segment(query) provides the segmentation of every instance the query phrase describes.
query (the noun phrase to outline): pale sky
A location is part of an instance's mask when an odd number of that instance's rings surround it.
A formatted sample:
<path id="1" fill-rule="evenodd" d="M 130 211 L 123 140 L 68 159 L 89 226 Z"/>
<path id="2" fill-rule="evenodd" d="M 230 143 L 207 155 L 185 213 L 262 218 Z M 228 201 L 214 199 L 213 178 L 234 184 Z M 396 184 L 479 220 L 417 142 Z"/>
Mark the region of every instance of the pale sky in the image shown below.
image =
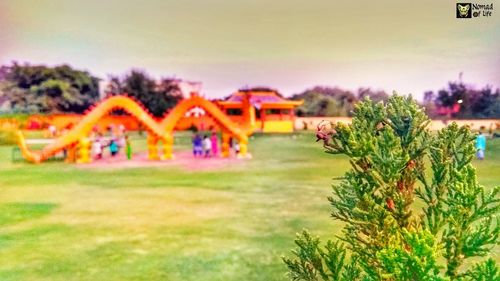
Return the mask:
<path id="1" fill-rule="evenodd" d="M 121 75 L 133 68 L 144 69 L 154 77 L 174 77 L 203 83 L 202 93 L 210 97 L 223 97 L 243 86 L 268 86 L 276 88 L 287 96 L 316 85 L 337 86 L 353 90 L 359 87 L 369 87 L 421 97 L 424 91 L 441 89 L 450 80 L 456 80 L 462 71 L 464 82 L 479 86 L 489 85 L 500 88 L 500 0 L 476 3 L 494 3 L 492 18 L 455 19 L 455 1 L 447 0 L 439 1 L 297 0 L 196 0 L 99 0 L 0 0 L 0 65 L 14 61 L 53 65 L 67 63 L 105 79 L 109 73 Z"/>

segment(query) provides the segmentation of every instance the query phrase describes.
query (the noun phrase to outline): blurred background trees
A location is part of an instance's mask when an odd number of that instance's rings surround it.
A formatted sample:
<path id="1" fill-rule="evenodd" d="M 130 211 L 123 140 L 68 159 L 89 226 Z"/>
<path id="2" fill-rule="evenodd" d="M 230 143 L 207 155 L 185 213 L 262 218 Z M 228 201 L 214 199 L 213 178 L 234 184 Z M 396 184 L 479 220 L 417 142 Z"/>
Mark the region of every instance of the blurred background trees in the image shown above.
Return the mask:
<path id="1" fill-rule="evenodd" d="M 429 90 L 423 94 L 423 99 L 422 104 L 425 108 L 427 113 L 430 117 L 435 119 L 444 118 L 471 119 L 480 118 L 500 118 L 500 89 L 495 90 L 488 85 L 478 89 L 459 81 L 457 82 L 449 82 L 446 88 L 441 89 L 435 92 Z M 292 98 L 298 100 L 303 99 L 305 103 L 296 109 L 297 116 L 351 116 L 355 103 L 368 97 L 376 103 L 380 101 L 386 101 L 389 95 L 385 92 L 380 90 L 373 90 L 369 88 L 360 88 L 355 92 L 335 87 L 321 87 L 317 86 L 306 90 L 298 94 L 293 95 Z"/>
<path id="2" fill-rule="evenodd" d="M 40 65 L 34 65 L 13 63 L 13 64 L 0 67 L 0 110 L 21 113 L 41 113 L 45 114 L 58 113 L 82 113 L 92 105 L 99 101 L 100 97 L 99 84 L 100 79 L 85 71 L 78 70 L 66 65 L 51 67 Z M 133 70 L 121 78 L 116 76 L 110 76 L 108 86 L 104 90 L 107 96 L 126 94 L 141 102 L 154 116 L 162 116 L 164 112 L 173 107 L 182 99 L 182 93 L 175 79 L 163 79 L 156 81 L 143 71 Z"/>
<path id="3" fill-rule="evenodd" d="M 145 72 L 140 70 L 133 70 L 121 78 L 114 76 L 110 76 L 110 85 L 106 91 L 106 95 L 115 95 L 126 94 L 141 102 L 153 115 L 159 117 L 172 108 L 182 99 L 182 92 L 178 85 L 177 80 L 165 78 L 157 82 Z"/>
<path id="4" fill-rule="evenodd" d="M 45 113 L 82 113 L 90 106 L 95 103 L 102 97 L 126 94 L 141 102 L 154 115 L 159 117 L 172 108 L 182 99 L 182 92 L 178 85 L 179 80 L 167 78 L 156 80 L 142 70 L 133 70 L 120 77 L 111 75 L 107 78 L 105 89 L 100 89 L 104 95 L 100 97 L 99 83 L 100 79 L 85 71 L 75 69 L 67 65 L 51 67 L 40 65 L 19 64 L 14 62 L 10 65 L 0 66 L 0 112 Z M 500 118 L 500 89 L 494 89 L 490 86 L 478 88 L 465 84 L 460 79 L 449 83 L 445 88 L 435 91 L 424 92 L 422 104 L 431 118 L 457 118 L 461 119 L 470 118 Z M 376 103 L 380 101 L 387 101 L 388 95 L 385 91 L 368 88 L 360 88 L 355 91 L 343 89 L 339 87 L 315 86 L 294 95 L 290 98 L 297 100 L 304 100 L 304 104 L 295 109 L 297 116 L 351 116 L 355 103 L 367 97 Z M 270 88 L 253 88 L 250 90 L 270 90 Z"/>
<path id="5" fill-rule="evenodd" d="M 2 67 L 0 73 L 0 95 L 4 99 L 9 101 L 11 109 L 16 112 L 35 113 L 60 113 L 64 112 L 77 113 L 81 113 L 86 109 L 97 101 L 99 97 L 98 78 L 91 75 L 88 72 L 74 69 L 67 65 L 63 65 L 54 67 L 49 67 L 41 65 L 34 65 L 13 63 L 12 65 Z"/>
<path id="6" fill-rule="evenodd" d="M 457 82 L 449 82 L 447 88 L 439 90 L 435 93 L 431 91 L 424 93 L 424 105 L 428 114 L 433 118 L 446 117 L 463 119 L 468 118 L 500 118 L 500 89 L 493 90 L 491 86 L 484 86 L 483 88 L 477 89 L 467 85 L 460 81 Z"/>
<path id="7" fill-rule="evenodd" d="M 317 86 L 306 90 L 301 93 L 292 96 L 292 99 L 299 100 L 304 100 L 304 104 L 298 107 L 296 111 L 297 116 L 351 116 L 352 111 L 356 102 L 364 97 L 369 96 L 374 102 L 384 101 L 389 97 L 384 91 L 374 91 L 369 88 L 359 88 L 356 93 L 336 87 L 329 87 Z"/>

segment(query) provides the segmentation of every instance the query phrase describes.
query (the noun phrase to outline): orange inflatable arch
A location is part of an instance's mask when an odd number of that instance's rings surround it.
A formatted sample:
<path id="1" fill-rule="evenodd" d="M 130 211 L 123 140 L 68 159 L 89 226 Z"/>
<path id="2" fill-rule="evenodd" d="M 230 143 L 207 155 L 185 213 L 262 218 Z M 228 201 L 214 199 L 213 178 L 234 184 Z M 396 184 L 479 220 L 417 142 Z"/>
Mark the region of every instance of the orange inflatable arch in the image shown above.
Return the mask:
<path id="1" fill-rule="evenodd" d="M 40 151 L 33 151 L 29 149 L 22 133 L 18 130 L 18 144 L 24 158 L 30 162 L 39 163 L 51 157 L 60 151 L 67 149 L 73 150 L 78 149 L 78 157 L 76 161 L 80 163 L 90 162 L 90 142 L 88 138 L 93 128 L 103 116 L 116 109 L 122 109 L 135 118 L 142 124 L 148 132 L 148 156 L 150 160 L 172 159 L 173 132 L 177 123 L 192 107 L 199 107 L 205 110 L 220 126 L 222 130 L 222 144 L 221 151 L 223 157 L 229 157 L 229 142 L 231 137 L 239 141 L 240 148 L 239 157 L 245 157 L 248 153 L 247 149 L 248 137 L 253 131 L 255 124 L 255 112 L 247 97 L 243 102 L 244 107 L 243 114 L 243 124 L 239 125 L 235 123 L 213 103 L 194 93 L 190 98 L 183 100 L 161 120 L 155 120 L 142 105 L 131 98 L 124 95 L 120 96 L 114 96 L 104 100 L 90 109 L 80 122 L 76 124 L 73 128 Z M 159 156 L 158 149 L 158 143 L 163 143 L 163 154 Z"/>

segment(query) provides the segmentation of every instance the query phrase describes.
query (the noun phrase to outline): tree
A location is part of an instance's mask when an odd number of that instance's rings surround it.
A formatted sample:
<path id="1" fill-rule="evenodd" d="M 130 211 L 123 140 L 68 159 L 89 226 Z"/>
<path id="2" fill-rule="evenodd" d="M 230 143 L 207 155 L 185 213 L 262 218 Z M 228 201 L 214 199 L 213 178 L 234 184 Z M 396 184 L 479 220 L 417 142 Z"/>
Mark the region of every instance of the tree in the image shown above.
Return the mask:
<path id="1" fill-rule="evenodd" d="M 498 118 L 500 115 L 500 89 L 497 89 L 494 93 L 492 87 L 487 86 L 477 91 L 471 91 L 472 93 L 470 99 L 471 100 L 470 107 L 470 111 L 472 116 L 479 118 L 483 118 L 494 117 Z"/>
<path id="2" fill-rule="evenodd" d="M 375 91 L 369 88 L 359 88 L 356 95 L 353 92 L 336 87 L 326 87 L 316 86 L 292 97 L 292 99 L 299 100 L 304 100 L 304 102 L 301 106 L 297 107 L 296 112 L 298 116 L 351 116 L 355 102 L 366 97 L 369 97 L 376 102 L 381 101 L 385 101 L 388 99 L 388 95 L 383 91 Z"/>
<path id="3" fill-rule="evenodd" d="M 500 226 L 497 214 L 500 209 L 499 186 L 488 191 L 477 183 L 475 171 L 471 164 L 474 153 L 474 136 L 467 127 L 458 127 L 455 123 L 432 135 L 428 130 L 429 119 L 412 98 L 393 95 L 386 104 L 374 103 L 367 99 L 357 105 L 350 126 L 341 123 L 324 125 L 318 133 L 318 139 L 323 140 L 326 152 L 333 154 L 343 154 L 350 158 L 351 168 L 333 189 L 333 195 L 329 198 L 332 208 L 332 217 L 346 223 L 337 241 L 329 241 L 323 246 L 319 238 L 313 237 L 306 231 L 297 236 L 294 258 L 284 258 L 291 280 L 500 280 L 500 275 L 493 259 L 482 260 L 470 267 L 464 266 L 486 256 L 499 241 Z M 417 199 L 423 208 L 419 213 L 415 206 Z M 430 172 L 425 167 L 426 161 L 430 162 Z"/>
<path id="4" fill-rule="evenodd" d="M 304 100 L 304 103 L 297 108 L 297 116 L 343 116 L 342 108 L 334 97 L 322 95 L 314 92 L 310 92 L 304 94 L 299 97 Z"/>
<path id="5" fill-rule="evenodd" d="M 49 67 L 41 65 L 21 65 L 14 63 L 10 66 L 3 66 L 0 77 L 2 87 L 1 91 L 5 97 L 9 100 L 13 109 L 30 113 L 37 112 L 45 113 L 66 112 L 80 113 L 96 102 L 99 96 L 98 82 L 98 78 L 92 76 L 87 72 L 74 69 L 67 65 L 63 65 L 54 67 Z"/>
<path id="6" fill-rule="evenodd" d="M 424 91 L 423 104 L 424 108 L 426 113 L 429 117 L 433 119 L 437 117 L 438 115 L 436 108 L 435 97 L 434 92 L 430 91 L 426 91 L 425 93 Z"/>
<path id="7" fill-rule="evenodd" d="M 154 116 L 161 117 L 166 112 L 177 104 L 182 98 L 182 93 L 175 79 L 163 79 L 157 84 L 155 80 L 148 76 L 145 72 L 137 70 L 133 70 L 122 79 L 114 76 L 110 77 L 110 85 L 107 94 L 112 95 L 126 94 L 136 99 L 144 105 Z"/>
<path id="8" fill-rule="evenodd" d="M 354 103 L 357 99 L 353 93 L 339 88 L 323 87 L 318 86 L 307 90 L 299 94 L 292 96 L 292 99 L 297 100 L 304 100 L 304 103 L 296 109 L 298 116 L 350 116 L 351 112 L 354 107 Z"/>
<path id="9" fill-rule="evenodd" d="M 165 78 L 161 79 L 157 86 L 156 91 L 156 99 L 153 99 L 150 109 L 154 113 L 158 113 L 158 115 L 163 114 L 168 110 L 174 107 L 181 99 L 182 101 L 183 96 L 182 92 L 178 85 L 176 79 L 171 79 Z"/>
<path id="10" fill-rule="evenodd" d="M 385 102 L 388 100 L 389 96 L 386 92 L 381 90 L 375 91 L 369 88 L 360 88 L 359 87 L 357 96 L 359 100 L 363 100 L 365 97 L 369 97 L 372 101 L 376 103 L 381 101 Z"/>
<path id="11" fill-rule="evenodd" d="M 486 86 L 478 90 L 469 86 L 468 86 L 461 81 L 457 82 L 448 82 L 448 88 L 439 90 L 433 101 L 435 105 L 435 113 L 443 115 L 451 115 L 451 117 L 460 118 L 497 118 L 500 114 L 500 89 L 493 90 L 490 86 Z M 435 96 L 433 92 L 426 92 L 427 98 L 428 99 Z M 434 115 L 432 111 L 430 113 Z M 456 110 L 451 109 L 456 108 Z"/>

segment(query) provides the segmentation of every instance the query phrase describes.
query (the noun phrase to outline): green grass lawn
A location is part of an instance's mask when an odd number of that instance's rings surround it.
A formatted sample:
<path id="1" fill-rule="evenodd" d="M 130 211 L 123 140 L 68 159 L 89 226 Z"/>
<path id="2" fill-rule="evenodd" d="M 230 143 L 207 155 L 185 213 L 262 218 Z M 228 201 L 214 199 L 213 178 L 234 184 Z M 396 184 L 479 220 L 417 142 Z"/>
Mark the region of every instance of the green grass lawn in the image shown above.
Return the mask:
<path id="1" fill-rule="evenodd" d="M 284 280 L 286 271 L 280 257 L 289 254 L 296 233 L 306 227 L 324 238 L 338 234 L 342 225 L 329 217 L 330 208 L 326 198 L 330 193 L 332 177 L 340 176 L 349 168 L 347 158 L 325 154 L 319 144 L 314 143 L 313 134 L 255 136 L 251 141 L 250 150 L 254 158 L 224 170 L 190 172 L 177 167 L 136 168 L 98 171 L 57 162 L 34 165 L 23 163 L 11 163 L 11 146 L 0 146 L 0 280 L 205 280 Z M 486 161 L 475 161 L 480 182 L 489 187 L 500 183 L 500 139 L 489 143 Z M 184 135 L 177 139 L 176 149 L 188 149 L 189 139 Z M 135 150 L 145 147 L 144 140 L 134 137 Z"/>

